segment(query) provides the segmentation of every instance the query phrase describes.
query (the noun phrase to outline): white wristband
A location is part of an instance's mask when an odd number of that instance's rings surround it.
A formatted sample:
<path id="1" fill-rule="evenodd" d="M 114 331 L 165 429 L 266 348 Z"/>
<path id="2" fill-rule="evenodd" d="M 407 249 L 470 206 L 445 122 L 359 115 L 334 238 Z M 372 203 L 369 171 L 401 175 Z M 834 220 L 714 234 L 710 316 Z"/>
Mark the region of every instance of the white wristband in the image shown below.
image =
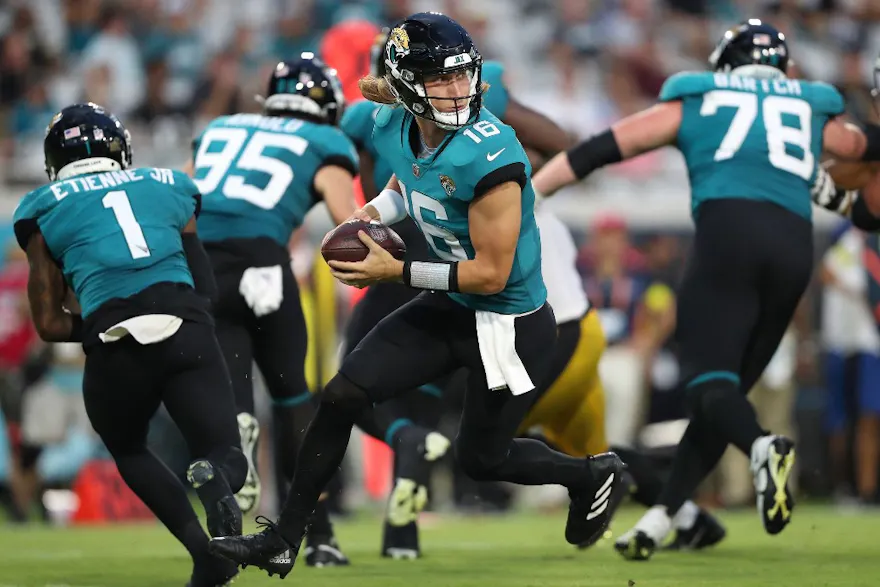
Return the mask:
<path id="1" fill-rule="evenodd" d="M 392 189 L 385 189 L 367 204 L 372 206 L 379 214 L 379 220 L 386 225 L 391 225 L 404 219 L 407 215 L 404 200 L 401 194 Z"/>

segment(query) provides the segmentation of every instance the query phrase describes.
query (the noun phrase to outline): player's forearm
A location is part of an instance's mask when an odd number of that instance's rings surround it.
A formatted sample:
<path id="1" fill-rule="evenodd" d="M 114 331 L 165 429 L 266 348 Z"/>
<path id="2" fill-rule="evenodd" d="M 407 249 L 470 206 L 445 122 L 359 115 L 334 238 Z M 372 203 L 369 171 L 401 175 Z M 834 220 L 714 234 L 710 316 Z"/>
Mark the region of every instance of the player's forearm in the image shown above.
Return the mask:
<path id="1" fill-rule="evenodd" d="M 458 263 L 458 283 L 460 292 L 482 295 L 492 295 L 501 292 L 505 287 L 509 278 L 511 268 L 509 263 L 506 267 L 497 263 L 485 263 L 478 259 Z"/>
<path id="2" fill-rule="evenodd" d="M 606 165 L 618 162 L 623 159 L 622 150 L 617 141 L 615 132 L 610 129 L 587 140 L 556 156 L 539 171 L 533 179 L 533 187 L 544 196 L 549 196 L 559 189 L 584 178 L 594 171 Z"/>
<path id="3" fill-rule="evenodd" d="M 556 155 L 539 170 L 532 179 L 533 188 L 539 193 L 544 196 L 550 196 L 560 189 L 578 180 L 570 164 L 567 152 L 563 152 Z"/>

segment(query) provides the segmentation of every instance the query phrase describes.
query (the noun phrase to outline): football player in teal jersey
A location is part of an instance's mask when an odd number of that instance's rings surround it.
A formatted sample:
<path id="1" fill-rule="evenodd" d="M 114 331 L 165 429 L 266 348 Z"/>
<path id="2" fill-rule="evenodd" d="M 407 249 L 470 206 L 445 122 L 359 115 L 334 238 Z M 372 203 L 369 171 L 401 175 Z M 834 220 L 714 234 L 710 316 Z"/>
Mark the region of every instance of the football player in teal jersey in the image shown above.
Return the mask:
<path id="1" fill-rule="evenodd" d="M 383 533 L 382 555 L 397 558 L 413 558 L 421 556 L 415 517 L 427 502 L 427 485 L 431 464 L 444 455 L 450 442 L 434 430 L 442 416 L 441 393 L 448 385 L 445 380 L 422 386 L 417 394 L 406 394 L 383 404 L 361 418 L 357 423 L 362 430 L 391 446 L 395 452 L 395 483 L 391 493 Z M 483 95 L 483 106 L 512 127 L 525 147 L 533 166 L 574 144 L 568 134 L 546 117 L 524 106 L 512 98 L 503 80 L 504 67 L 498 62 L 487 62 L 482 65 L 482 79 L 490 88 Z M 364 99 L 346 108 L 340 126 L 357 146 L 360 159 L 360 184 L 366 201 L 372 200 L 391 177 L 392 171 L 373 139 L 374 118 L 382 105 Z M 383 282 L 371 286 L 355 307 L 346 329 L 345 355 L 349 354 L 379 321 L 420 293 L 399 283 Z M 391 227 L 407 242 L 407 260 L 425 260 L 430 258 L 427 242 L 412 219 L 407 217 Z M 385 46 L 390 30 L 386 28 L 377 37 L 371 60 L 371 75 L 381 77 L 385 71 Z"/>
<path id="2" fill-rule="evenodd" d="M 256 450 L 259 428 L 254 412 L 252 364 L 258 365 L 271 397 L 283 479 L 289 479 L 294 470 L 301 439 L 318 406 L 305 381 L 307 331 L 287 246 L 293 231 L 301 225 L 307 212 L 319 201 L 324 201 L 333 220 L 338 223 L 349 217 L 355 209 L 352 181 L 357 172 L 357 154 L 350 140 L 336 127 L 345 109 L 341 88 L 335 72 L 310 53 L 304 53 L 299 60 L 278 63 L 270 76 L 263 114 L 238 114 L 214 119 L 193 143 L 193 178 L 203 195 L 203 205 L 198 227 L 214 269 L 220 295 L 214 309 L 219 341 L 231 375 L 236 398 L 242 446 L 250 466 L 247 479 L 237 498 L 244 513 L 256 508 L 261 489 L 256 467 Z M 321 502 L 310 528 L 306 559 L 310 566 L 348 565 L 334 537 L 327 510 Z"/>
<path id="3" fill-rule="evenodd" d="M 160 404 L 164 404 L 186 440 L 193 459 L 186 475 L 205 507 L 211 535 L 241 534 L 242 516 L 232 493 L 244 483 L 248 464 L 240 450 L 231 385 L 216 339 L 208 301 L 217 293 L 210 265 L 195 230 L 200 203 L 200 192 L 186 174 L 168 169 L 131 168 L 130 136 L 119 120 L 94 103 L 72 105 L 57 113 L 48 126 L 44 146 L 49 183 L 27 194 L 14 212 L 14 231 L 30 262 L 28 296 L 36 329 L 44 341 L 81 341 L 86 354 L 82 397 L 91 423 L 113 457 L 125 482 L 189 551 L 194 567 L 189 587 L 213 587 L 224 584 L 237 574 L 237 567 L 209 553 L 208 541 L 179 479 L 146 447 L 148 423 Z"/>
<path id="4" fill-rule="evenodd" d="M 565 535 L 571 544 L 589 544 L 600 538 L 624 494 L 623 464 L 613 452 L 580 459 L 556 452 L 540 441 L 513 438 L 552 359 L 556 327 L 541 275 L 540 239 L 533 212 L 534 200 L 528 159 L 513 130 L 482 107 L 481 57 L 466 31 L 456 22 L 438 13 L 419 13 L 393 27 L 385 48 L 386 76 L 361 80 L 364 97 L 389 104 L 377 113 L 374 139 L 395 172 L 384 191 L 354 216 L 392 224 L 406 213 L 413 217 L 428 242 L 432 261 L 398 261 L 361 232 L 370 253 L 362 263 L 329 262 L 336 277 L 345 283 L 361 287 L 383 281 L 399 281 L 424 292 L 384 320 L 344 359 L 339 373 L 323 390 L 320 408 L 306 434 L 293 482 L 279 520 L 251 536 L 214 539 L 211 547 L 239 563 L 266 568 L 269 560 L 284 553 L 295 558 L 319 495 L 344 456 L 352 426 L 363 410 L 461 368 L 468 369 L 468 386 L 455 453 L 464 471 L 474 479 L 507 481 L 522 484 L 560 484 L 568 487 L 571 501 Z"/>
<path id="5" fill-rule="evenodd" d="M 685 393 L 693 417 L 678 448 L 673 470 L 659 502 L 615 545 L 626 558 L 647 559 L 670 530 L 670 513 L 676 511 L 718 461 L 729 442 L 751 457 L 759 510 L 766 532 L 776 535 L 790 522 L 794 501 L 786 484 L 794 468 L 794 444 L 790 439 L 763 431 L 746 396 L 774 353 L 809 280 L 812 267 L 811 192 L 829 185 L 824 171 L 818 163 L 823 149 L 840 159 L 876 158 L 877 150 L 858 129 L 837 119 L 844 109 L 843 97 L 830 85 L 786 78 L 789 53 L 783 34 L 758 20 L 751 20 L 728 30 L 709 59 L 714 72 L 678 74 L 668 79 L 660 93 L 660 104 L 616 123 L 610 130 L 554 158 L 535 177 L 535 189 L 547 195 L 603 166 L 673 143 L 684 155 L 690 178 L 696 237 L 678 298 L 676 337 L 680 348 Z"/>

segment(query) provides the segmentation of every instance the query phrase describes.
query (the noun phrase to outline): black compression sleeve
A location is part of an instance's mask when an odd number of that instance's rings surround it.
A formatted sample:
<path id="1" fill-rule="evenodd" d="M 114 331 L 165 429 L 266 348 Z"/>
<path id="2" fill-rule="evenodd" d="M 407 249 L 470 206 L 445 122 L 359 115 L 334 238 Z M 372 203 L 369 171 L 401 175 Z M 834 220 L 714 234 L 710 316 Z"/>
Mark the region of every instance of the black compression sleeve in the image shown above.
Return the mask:
<path id="1" fill-rule="evenodd" d="M 616 163 L 622 161 L 622 155 L 612 130 L 608 128 L 606 132 L 595 136 L 571 148 L 567 152 L 569 163 L 577 178 L 582 179 L 597 169 L 609 164 Z"/>
<path id="2" fill-rule="evenodd" d="M 218 291 L 212 268 L 206 252 L 197 234 L 195 233 L 182 233 L 182 238 L 183 248 L 193 279 L 196 291 L 200 294 L 209 299 L 213 304 L 216 300 L 218 295 Z"/>
<path id="3" fill-rule="evenodd" d="M 852 223 L 858 228 L 870 232 L 876 232 L 880 231 L 880 219 L 869 210 L 862 196 L 860 194 L 853 203 L 850 216 Z"/>
<path id="4" fill-rule="evenodd" d="M 873 124 L 866 124 L 863 131 L 867 139 L 867 143 L 862 158 L 863 161 L 880 161 L 880 126 Z"/>

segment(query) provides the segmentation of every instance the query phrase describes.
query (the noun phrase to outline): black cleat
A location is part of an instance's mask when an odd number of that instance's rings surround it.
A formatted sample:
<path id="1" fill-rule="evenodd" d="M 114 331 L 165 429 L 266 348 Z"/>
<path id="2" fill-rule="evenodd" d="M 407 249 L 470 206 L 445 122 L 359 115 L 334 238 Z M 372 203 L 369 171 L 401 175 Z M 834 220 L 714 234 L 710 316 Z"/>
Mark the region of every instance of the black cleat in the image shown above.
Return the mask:
<path id="1" fill-rule="evenodd" d="M 396 526 L 392 524 L 386 518 L 383 528 L 383 533 L 382 556 L 396 560 L 413 560 L 420 557 L 419 532 L 417 524 L 414 520 L 403 526 Z"/>
<path id="2" fill-rule="evenodd" d="M 226 495 L 215 500 L 205 497 L 208 493 L 204 490 L 198 491 L 209 483 L 224 484 L 228 490 L 228 485 L 223 478 L 217 478 L 218 473 L 210 462 L 206 460 L 198 460 L 191 463 L 187 471 L 187 479 L 191 486 L 197 490 L 205 508 L 209 533 L 212 537 L 231 536 L 240 536 L 242 532 L 242 513 L 231 491 Z"/>
<path id="3" fill-rule="evenodd" d="M 795 502 L 787 484 L 793 470 L 795 459 L 794 441 L 782 436 L 769 437 L 769 442 L 765 454 L 754 455 L 752 464 L 757 500 L 757 507 L 766 532 L 772 535 L 780 533 L 790 521 Z M 756 464 L 755 457 L 760 459 Z"/>
<path id="4" fill-rule="evenodd" d="M 726 536 L 726 530 L 719 520 L 713 516 L 707 511 L 701 508 L 693 526 L 687 530 L 678 529 L 672 542 L 665 546 L 665 550 L 698 550 L 710 547 L 722 541 Z"/>
<path id="5" fill-rule="evenodd" d="M 614 543 L 614 547 L 625 559 L 635 561 L 645 561 L 649 559 L 657 549 L 657 545 L 653 539 L 648 536 L 648 534 L 641 530 L 633 529 L 623 535 Z"/>
<path id="6" fill-rule="evenodd" d="M 238 574 L 238 565 L 231 561 L 222 557 L 216 556 L 211 556 L 207 562 L 195 564 L 191 578 L 186 587 L 223 587 L 230 584 Z"/>
<path id="7" fill-rule="evenodd" d="M 340 549 L 338 543 L 334 538 L 316 537 L 309 535 L 307 539 L 307 544 L 304 553 L 307 566 L 319 568 L 326 567 L 347 566 L 351 563 Z"/>
<path id="8" fill-rule="evenodd" d="M 256 520 L 263 529 L 257 533 L 248 535 L 213 538 L 210 542 L 209 548 L 212 553 L 230 559 L 244 568 L 250 565 L 265 570 L 271 578 L 277 573 L 281 579 L 285 578 L 293 568 L 299 548 L 290 545 L 282 538 L 274 523 L 259 515 Z"/>
<path id="9" fill-rule="evenodd" d="M 602 537 L 610 522 L 613 515 L 626 493 L 626 487 L 622 474 L 627 466 L 614 452 L 607 452 L 587 458 L 586 463 L 593 481 L 588 487 L 574 491 L 569 490 L 571 500 L 564 538 L 571 544 L 584 548 L 589 547 Z"/>

